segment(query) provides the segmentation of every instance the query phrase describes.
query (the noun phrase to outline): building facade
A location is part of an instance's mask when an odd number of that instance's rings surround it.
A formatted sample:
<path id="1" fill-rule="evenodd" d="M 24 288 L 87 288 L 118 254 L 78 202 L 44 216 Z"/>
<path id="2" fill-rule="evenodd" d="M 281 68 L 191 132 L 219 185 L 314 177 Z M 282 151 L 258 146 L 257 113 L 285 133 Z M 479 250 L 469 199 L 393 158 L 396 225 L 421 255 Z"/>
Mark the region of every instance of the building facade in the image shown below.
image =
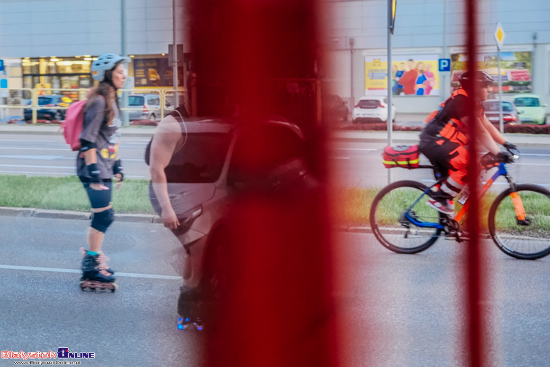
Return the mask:
<path id="1" fill-rule="evenodd" d="M 169 45 L 173 43 L 173 10 L 176 10 L 176 43 L 188 46 L 184 39 L 185 14 L 183 10 L 184 0 L 176 0 L 174 8 L 173 0 L 0 0 L 0 58 L 6 66 L 3 78 L 7 78 L 9 88 L 43 88 L 66 89 L 88 88 L 94 85 L 90 75 L 90 63 L 99 55 L 109 52 L 131 56 L 133 61 L 129 64 L 130 87 L 173 89 L 173 72 L 168 59 Z M 178 85 L 183 86 L 184 74 L 182 65 L 179 72 Z"/>
<path id="2" fill-rule="evenodd" d="M 429 112 L 457 86 L 457 78 L 465 66 L 465 5 L 463 0 L 397 0 L 394 34 L 392 38 L 392 93 L 394 102 L 399 112 L 420 113 Z M 539 95 L 546 103 L 550 103 L 550 3 L 546 0 L 532 0 L 520 2 L 513 0 L 485 0 L 479 2 L 479 42 L 480 46 L 479 67 L 498 77 L 496 41 L 494 35 L 499 21 L 505 36 L 500 56 L 503 98 L 508 100 L 518 93 L 532 92 Z M 326 79 L 334 92 L 353 102 L 365 94 L 387 94 L 387 0 L 329 0 L 324 3 L 327 28 L 326 45 L 329 63 Z M 396 81 L 411 69 L 416 69 L 417 81 L 414 86 L 408 77 L 405 87 Z M 444 58 L 450 59 L 451 72 L 439 72 L 438 60 Z"/>

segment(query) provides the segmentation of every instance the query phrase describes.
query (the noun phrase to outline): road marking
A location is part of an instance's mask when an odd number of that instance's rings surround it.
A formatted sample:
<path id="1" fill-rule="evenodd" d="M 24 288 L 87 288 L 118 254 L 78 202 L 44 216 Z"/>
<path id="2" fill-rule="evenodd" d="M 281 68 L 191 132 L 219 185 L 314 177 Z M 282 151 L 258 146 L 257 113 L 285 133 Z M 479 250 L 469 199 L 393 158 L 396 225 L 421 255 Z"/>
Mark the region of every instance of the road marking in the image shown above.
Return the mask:
<path id="1" fill-rule="evenodd" d="M 62 173 L 64 172 L 36 172 L 22 171 L 18 171 L 0 170 L 0 173 L 4 173 L 18 175 L 24 175 L 28 176 L 29 174 L 34 175 L 46 175 L 54 177 L 57 176 L 62 175 L 69 176 L 76 175 L 72 172 Z M 143 176 L 129 175 L 125 175 L 126 178 L 128 178 L 145 179 L 147 177 Z M 18 167 L 20 166 L 15 166 Z"/>
<path id="2" fill-rule="evenodd" d="M 62 156 L 53 156 L 33 155 L 0 155 L 0 158 L 4 158 L 27 159 L 46 160 L 52 160 L 65 158 Z"/>
<path id="3" fill-rule="evenodd" d="M 498 186 L 509 186 L 509 183 L 505 182 L 493 182 L 493 186 L 497 185 Z M 436 181 L 434 180 L 424 179 L 419 181 L 430 183 L 435 183 Z M 535 185 L 546 187 L 550 187 L 550 184 L 532 183 Z M 516 185 L 522 184 L 516 182 Z"/>
<path id="4" fill-rule="evenodd" d="M 76 170 L 75 166 L 54 166 L 34 165 L 14 165 L 4 164 L 0 164 L 0 167 L 8 167 L 33 168 L 44 168 L 63 169 L 67 169 Z"/>
<path id="5" fill-rule="evenodd" d="M 65 273 L 82 274 L 82 270 L 68 269 L 56 268 L 34 267 L 24 266 L 4 265 L 0 265 L 0 269 L 13 270 L 22 270 L 31 271 L 48 272 Z M 183 278 L 180 276 L 173 276 L 150 274 L 126 273 L 121 272 L 117 272 L 116 275 L 118 277 L 126 277 L 137 278 L 152 279 L 175 280 L 180 280 Z"/>
<path id="6" fill-rule="evenodd" d="M 66 148 L 39 148 L 21 147 L 0 147 L 0 149 L 9 150 L 36 150 L 45 151 L 49 150 L 60 151 L 68 151 L 68 149 Z"/>
<path id="7" fill-rule="evenodd" d="M 374 151 L 381 150 L 383 149 L 366 148 L 332 148 L 335 150 L 339 150 L 356 151 Z"/>

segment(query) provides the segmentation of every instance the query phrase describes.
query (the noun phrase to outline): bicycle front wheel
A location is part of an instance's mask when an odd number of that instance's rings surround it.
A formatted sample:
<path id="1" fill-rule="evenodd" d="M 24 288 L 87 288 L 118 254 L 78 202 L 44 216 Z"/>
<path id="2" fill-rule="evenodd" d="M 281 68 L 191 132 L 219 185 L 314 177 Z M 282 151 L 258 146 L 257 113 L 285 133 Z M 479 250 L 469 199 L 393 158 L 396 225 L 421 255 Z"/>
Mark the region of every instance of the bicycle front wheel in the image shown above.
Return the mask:
<path id="1" fill-rule="evenodd" d="M 438 238 L 441 232 L 440 228 L 421 227 L 416 225 L 404 218 L 404 214 L 422 194 L 428 187 L 416 181 L 399 181 L 389 185 L 380 191 L 373 201 L 370 212 L 370 225 L 377 240 L 390 250 L 397 253 L 410 254 L 421 252 L 431 246 Z M 425 204 L 430 198 L 425 194 L 411 210 L 411 215 L 420 222 L 428 223 L 439 223 L 440 213 Z"/>
<path id="2" fill-rule="evenodd" d="M 537 185 L 525 184 L 516 185 L 516 191 L 521 199 L 525 213 L 525 222 L 517 219 L 516 211 L 512 197 L 513 192 L 509 189 L 501 193 L 495 200 L 491 207 L 488 219 L 490 235 L 500 250 L 508 255 L 518 259 L 534 260 L 550 254 L 550 191 Z"/>

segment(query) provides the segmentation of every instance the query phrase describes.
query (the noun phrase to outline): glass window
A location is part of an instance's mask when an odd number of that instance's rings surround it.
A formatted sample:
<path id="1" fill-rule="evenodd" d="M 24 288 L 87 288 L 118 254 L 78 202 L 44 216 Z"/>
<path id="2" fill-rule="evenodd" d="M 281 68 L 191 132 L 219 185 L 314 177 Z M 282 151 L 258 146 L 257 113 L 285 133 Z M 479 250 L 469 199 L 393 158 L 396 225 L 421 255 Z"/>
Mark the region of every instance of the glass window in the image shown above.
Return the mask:
<path id="1" fill-rule="evenodd" d="M 485 102 L 483 103 L 484 107 L 485 112 L 498 112 L 499 110 L 499 105 L 498 101 L 493 101 L 489 102 Z M 511 112 L 513 111 L 513 107 L 511 103 L 509 102 L 503 102 L 503 111 L 506 112 Z"/>
<path id="2" fill-rule="evenodd" d="M 129 106 L 142 106 L 145 104 L 145 100 L 143 96 L 129 96 Z"/>
<path id="3" fill-rule="evenodd" d="M 200 183 L 213 182 L 217 181 L 221 173 L 225 160 L 231 139 L 231 134 L 225 133 L 192 133 L 187 136 L 186 144 L 173 156 L 169 165 L 166 169 L 167 175 L 171 177 L 177 177 L 178 182 L 187 183 Z"/>
<path id="4" fill-rule="evenodd" d="M 539 107 L 540 103 L 538 98 L 530 97 L 520 97 L 522 98 L 517 98 L 514 100 L 514 104 L 518 107 Z"/>
<path id="5" fill-rule="evenodd" d="M 372 100 L 360 100 L 358 104 L 358 107 L 363 108 L 376 108 L 378 107 L 380 103 L 379 100 L 374 99 Z"/>

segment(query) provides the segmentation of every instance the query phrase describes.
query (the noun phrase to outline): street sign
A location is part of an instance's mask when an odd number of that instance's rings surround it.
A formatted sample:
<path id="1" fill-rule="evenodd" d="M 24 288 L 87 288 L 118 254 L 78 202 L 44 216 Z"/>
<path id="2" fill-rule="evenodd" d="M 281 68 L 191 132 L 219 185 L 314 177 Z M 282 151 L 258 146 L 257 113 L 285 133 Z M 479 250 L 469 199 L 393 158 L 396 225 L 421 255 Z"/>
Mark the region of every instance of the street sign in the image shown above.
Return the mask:
<path id="1" fill-rule="evenodd" d="M 390 0 L 391 2 L 391 16 L 390 31 L 393 36 L 394 33 L 395 24 L 396 6 L 396 1 L 398 0 Z"/>
<path id="2" fill-rule="evenodd" d="M 0 71 L 4 71 L 4 60 L 0 60 Z"/>
<path id="3" fill-rule="evenodd" d="M 438 60 L 439 70 L 441 72 L 450 71 L 451 69 L 451 60 L 448 58 L 441 58 Z"/>
<path id="4" fill-rule="evenodd" d="M 8 88 L 8 80 L 6 79 L 1 79 L 0 82 L 0 88 L 4 88 L 2 89 Z"/>
<path id="5" fill-rule="evenodd" d="M 495 39 L 497 43 L 499 49 L 502 47 L 504 39 L 505 39 L 505 33 L 500 23 L 501 22 L 497 23 L 497 27 L 494 34 Z"/>

